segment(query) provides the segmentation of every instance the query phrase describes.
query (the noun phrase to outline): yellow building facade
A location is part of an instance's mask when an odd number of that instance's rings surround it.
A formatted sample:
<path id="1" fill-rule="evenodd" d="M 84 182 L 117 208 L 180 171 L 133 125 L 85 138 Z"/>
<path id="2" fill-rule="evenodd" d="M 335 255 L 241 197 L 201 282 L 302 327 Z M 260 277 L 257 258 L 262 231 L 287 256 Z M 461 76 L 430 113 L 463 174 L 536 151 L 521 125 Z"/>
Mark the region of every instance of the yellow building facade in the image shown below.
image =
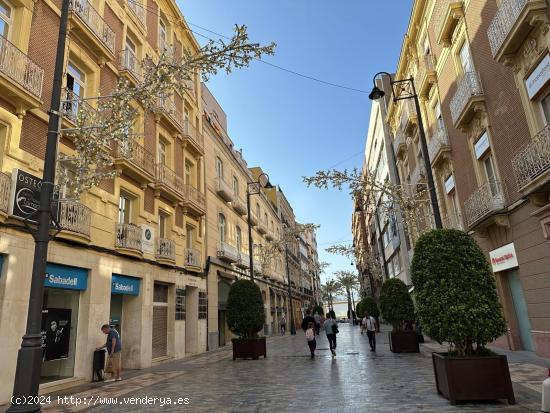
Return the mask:
<path id="1" fill-rule="evenodd" d="M 93 350 L 105 341 L 99 326 L 108 322 L 119 329 L 123 344 L 122 368 L 144 368 L 156 363 L 203 351 L 207 349 L 207 286 L 203 271 L 205 260 L 205 217 L 206 212 L 204 146 L 202 131 L 202 103 L 199 79 L 195 77 L 184 94 L 161 100 L 155 111 L 147 112 L 134 102 L 140 113 L 131 132 L 137 135 L 130 148 L 112 148 L 118 176 L 84 193 L 78 200 L 65 198 L 61 187 L 56 217 L 63 229 L 50 244 L 44 296 L 44 337 L 56 326 L 64 330 L 65 344 L 57 355 L 45 350 L 40 391 L 49 391 L 91 380 Z M 35 185 L 41 178 L 60 12 L 60 1 L 12 1 L 2 2 L 0 16 L 2 49 L 8 58 L 0 70 L 0 327 L 11 333 L 0 338 L 4 354 L 0 361 L 0 382 L 13 383 L 17 353 L 25 328 L 34 242 L 15 210 L 26 203 L 32 208 L 32 198 L 20 198 L 20 184 Z M 78 108 L 93 110 L 99 96 L 107 96 L 122 75 L 132 82 L 139 82 L 141 77 L 140 63 L 145 57 L 156 58 L 163 52 L 179 57 L 185 49 L 197 51 L 199 47 L 174 1 L 119 2 L 78 0 L 71 5 L 63 88 L 62 129 L 73 127 Z M 58 152 L 69 154 L 74 151 L 73 142 L 61 133 Z M 0 388 L 0 403 L 6 402 L 11 394 L 11 385 Z"/>

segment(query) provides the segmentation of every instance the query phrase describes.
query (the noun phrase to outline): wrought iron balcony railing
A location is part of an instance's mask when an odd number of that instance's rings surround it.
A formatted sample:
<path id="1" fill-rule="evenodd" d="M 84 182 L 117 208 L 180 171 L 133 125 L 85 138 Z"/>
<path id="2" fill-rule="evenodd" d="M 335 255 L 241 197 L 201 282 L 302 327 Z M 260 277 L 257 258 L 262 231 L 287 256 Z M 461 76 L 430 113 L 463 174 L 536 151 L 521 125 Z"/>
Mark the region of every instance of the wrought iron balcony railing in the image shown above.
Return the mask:
<path id="1" fill-rule="evenodd" d="M 134 224 L 117 224 L 116 231 L 115 247 L 130 249 L 142 252 L 142 228 Z"/>
<path id="2" fill-rule="evenodd" d="M 179 177 L 174 171 L 167 166 L 161 163 L 157 163 L 156 168 L 156 179 L 158 183 L 167 187 L 177 193 L 179 197 L 185 197 L 185 186 L 183 178 Z"/>
<path id="3" fill-rule="evenodd" d="M 44 70 L 30 59 L 28 56 L 5 38 L 0 35 L 0 72 L 16 83 L 39 100 L 41 97 L 43 82 Z"/>
<path id="4" fill-rule="evenodd" d="M 416 167 L 411 174 L 411 184 L 414 185 L 418 184 L 423 179 L 425 179 L 426 175 L 426 170 L 423 164 L 419 163 Z M 419 160 L 420 163 L 423 160 Z"/>
<path id="5" fill-rule="evenodd" d="M 11 178 L 7 173 L 0 172 L 0 211 L 7 213 L 8 211 L 11 186 Z"/>
<path id="6" fill-rule="evenodd" d="M 226 242 L 220 241 L 217 246 L 217 257 L 224 260 L 231 262 L 237 262 L 239 258 L 239 254 L 236 248 Z"/>
<path id="7" fill-rule="evenodd" d="M 175 261 L 175 257 L 176 255 L 175 251 L 176 245 L 174 241 L 169 239 L 164 238 L 160 238 L 157 240 L 156 255 L 155 253 L 157 259 L 162 259 L 171 261 Z"/>
<path id="8" fill-rule="evenodd" d="M 86 206 L 73 200 L 61 199 L 58 204 L 58 218 L 59 224 L 63 230 L 65 230 L 84 235 L 89 238 L 90 237 L 91 217 L 91 210 Z"/>
<path id="9" fill-rule="evenodd" d="M 183 115 L 178 111 L 175 103 L 173 99 L 169 97 L 158 97 L 155 109 L 156 113 L 163 114 L 169 118 L 172 123 L 179 129 L 183 129 Z"/>
<path id="10" fill-rule="evenodd" d="M 129 139 L 125 146 L 117 146 L 115 150 L 115 158 L 121 159 L 129 162 L 135 166 L 151 175 L 155 175 L 155 159 L 153 154 L 148 151 L 134 139 Z"/>
<path id="11" fill-rule="evenodd" d="M 184 120 L 183 125 L 184 136 L 191 140 L 196 147 L 202 150 L 204 147 L 204 140 L 203 136 L 194 125 L 193 126 L 189 120 Z"/>
<path id="12" fill-rule="evenodd" d="M 247 209 L 246 202 L 240 195 L 236 194 L 234 194 L 234 198 L 232 202 L 233 207 L 239 214 L 244 215 L 247 213 Z"/>
<path id="13" fill-rule="evenodd" d="M 130 49 L 125 49 L 121 51 L 120 55 L 119 70 L 128 72 L 139 82 L 142 78 L 142 69 L 140 61 L 137 57 Z"/>
<path id="14" fill-rule="evenodd" d="M 502 184 L 498 181 L 490 181 L 478 188 L 464 203 L 467 224 L 470 228 L 483 219 L 505 208 L 505 197 Z"/>
<path id="15" fill-rule="evenodd" d="M 424 88 L 425 83 L 429 76 L 429 74 L 435 72 L 435 68 L 434 57 L 430 54 L 422 55 L 418 60 L 417 72 L 414 78 L 415 86 L 417 93 L 421 95 Z"/>
<path id="16" fill-rule="evenodd" d="M 550 171 L 550 126 L 546 125 L 536 136 L 513 157 L 512 163 L 518 187 L 520 190 L 528 185 L 541 176 L 546 172 Z"/>
<path id="17" fill-rule="evenodd" d="M 455 125 L 466 108 L 471 98 L 475 96 L 481 96 L 483 93 L 480 80 L 476 72 L 466 72 L 457 80 L 457 89 L 450 103 L 451 114 L 453 122 Z"/>
<path id="18" fill-rule="evenodd" d="M 216 190 L 219 196 L 227 202 L 229 202 L 233 201 L 234 195 L 232 190 L 228 183 L 226 183 L 224 179 L 221 177 L 217 177 L 216 180 Z"/>
<path id="19" fill-rule="evenodd" d="M 133 12 L 140 24 L 144 27 L 146 27 L 146 21 L 145 6 L 141 4 L 138 0 L 127 0 L 127 2 L 129 9 Z"/>
<path id="20" fill-rule="evenodd" d="M 238 266 L 242 268 L 249 268 L 249 255 L 245 253 L 241 252 L 239 254 L 239 258 L 237 263 L 237 267 Z"/>
<path id="21" fill-rule="evenodd" d="M 185 184 L 185 195 L 187 200 L 202 208 L 206 207 L 205 206 L 205 195 L 191 184 Z"/>
<path id="22" fill-rule="evenodd" d="M 105 21 L 90 3 L 88 0 L 71 0 L 70 10 L 76 13 L 80 18 L 99 39 L 110 52 L 114 54 L 115 50 L 115 32 L 109 27 Z"/>
<path id="23" fill-rule="evenodd" d="M 435 131 L 428 144 L 428 151 L 430 160 L 432 164 L 436 158 L 441 149 L 449 146 L 449 142 L 447 133 L 446 128 L 442 125 L 438 125 Z"/>
<path id="24" fill-rule="evenodd" d="M 202 265 L 201 254 L 200 250 L 193 248 L 186 248 L 185 255 L 185 266 L 198 268 L 202 268 Z"/>
<path id="25" fill-rule="evenodd" d="M 493 57 L 496 57 L 497 54 L 520 15 L 529 0 L 503 0 L 487 31 Z"/>
<path id="26" fill-rule="evenodd" d="M 79 115 L 84 116 L 80 119 L 85 123 L 87 117 L 86 114 L 96 110 L 96 109 L 89 104 L 86 98 L 84 98 L 76 94 L 70 89 L 64 89 L 63 94 L 63 100 L 61 104 L 61 111 L 64 117 L 68 118 L 71 122 L 77 123 Z"/>

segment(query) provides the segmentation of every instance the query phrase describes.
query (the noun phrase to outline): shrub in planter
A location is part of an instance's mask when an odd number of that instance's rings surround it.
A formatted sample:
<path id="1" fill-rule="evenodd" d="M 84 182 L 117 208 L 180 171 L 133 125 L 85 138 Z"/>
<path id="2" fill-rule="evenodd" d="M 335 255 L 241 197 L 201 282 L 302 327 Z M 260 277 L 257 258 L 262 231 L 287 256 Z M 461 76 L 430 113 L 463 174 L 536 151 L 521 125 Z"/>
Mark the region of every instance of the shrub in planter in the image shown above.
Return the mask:
<path id="1" fill-rule="evenodd" d="M 418 334 L 412 330 L 405 330 L 404 326 L 407 321 L 410 325 L 414 320 L 414 305 L 406 285 L 400 279 L 394 278 L 386 281 L 382 286 L 380 296 L 380 307 L 383 319 L 387 322 L 392 325 L 393 330 L 389 334 L 389 338 L 390 348 L 392 352 L 419 352 Z"/>
<path id="2" fill-rule="evenodd" d="M 240 338 L 232 339 L 233 345 L 233 359 L 240 358 L 250 358 L 257 359 L 260 355 L 266 356 L 266 348 L 265 337 L 259 337 L 258 333 L 263 327 L 265 321 L 265 317 L 263 301 L 260 289 L 253 281 L 247 280 L 237 280 L 232 285 L 228 294 L 227 309 L 227 321 L 229 329 Z"/>
<path id="3" fill-rule="evenodd" d="M 511 404 L 515 402 L 506 357 L 494 355 L 484 347 L 506 331 L 506 326 L 497 294 L 495 280 L 488 262 L 482 251 L 472 237 L 461 231 L 449 229 L 433 230 L 422 235 L 416 244 L 412 264 L 412 278 L 415 289 L 417 315 L 424 330 L 430 337 L 441 343 L 449 343 L 450 348 L 449 353 L 433 355 L 434 369 L 438 391 L 453 402 L 460 400 L 483 400 L 507 398 Z M 497 375 L 490 372 L 499 371 Z"/>

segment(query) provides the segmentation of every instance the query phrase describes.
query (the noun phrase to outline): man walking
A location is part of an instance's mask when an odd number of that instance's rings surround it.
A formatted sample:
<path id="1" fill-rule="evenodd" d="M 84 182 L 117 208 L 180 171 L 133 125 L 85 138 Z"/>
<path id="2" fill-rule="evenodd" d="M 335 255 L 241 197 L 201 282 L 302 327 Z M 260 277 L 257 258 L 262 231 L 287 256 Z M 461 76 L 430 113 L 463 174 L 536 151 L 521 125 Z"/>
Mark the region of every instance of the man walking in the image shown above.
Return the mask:
<path id="1" fill-rule="evenodd" d="M 280 321 L 280 331 L 281 335 L 285 335 L 286 333 L 286 317 L 283 315 Z"/>
<path id="2" fill-rule="evenodd" d="M 335 315 L 334 311 L 330 311 L 327 315 L 323 325 L 327 338 L 329 342 L 329 346 L 333 357 L 337 356 L 335 350 L 336 348 L 336 335 L 338 332 L 338 328 L 337 323 L 335 319 Z"/>
<path id="3" fill-rule="evenodd" d="M 106 344 L 98 348 L 97 350 L 101 349 L 106 348 L 108 353 L 108 359 L 107 366 L 110 367 L 111 378 L 105 382 L 119 381 L 122 380 L 121 375 L 121 341 L 120 336 L 116 329 L 112 328 L 107 324 L 104 324 L 101 328 L 102 332 L 107 335 Z"/>
<path id="4" fill-rule="evenodd" d="M 321 315 L 317 312 L 315 312 L 314 317 L 313 315 L 315 322 L 315 329 L 316 335 L 319 335 L 320 331 L 321 321 Z"/>
<path id="5" fill-rule="evenodd" d="M 366 330 L 369 341 L 370 346 L 371 348 L 371 352 L 375 352 L 376 350 L 376 323 L 375 319 L 366 312 L 364 317 L 362 321 L 363 327 Z"/>

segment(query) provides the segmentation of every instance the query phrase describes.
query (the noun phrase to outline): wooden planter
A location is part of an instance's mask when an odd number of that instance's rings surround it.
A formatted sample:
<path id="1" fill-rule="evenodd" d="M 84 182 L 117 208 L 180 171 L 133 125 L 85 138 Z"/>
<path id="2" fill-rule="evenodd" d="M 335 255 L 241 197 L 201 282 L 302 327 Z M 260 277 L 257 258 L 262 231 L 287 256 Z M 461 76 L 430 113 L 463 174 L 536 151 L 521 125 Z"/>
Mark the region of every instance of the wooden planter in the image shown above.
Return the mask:
<path id="1" fill-rule="evenodd" d="M 483 357 L 450 357 L 445 353 L 432 353 L 432 357 L 437 390 L 453 404 L 459 401 L 479 401 L 486 400 L 507 399 L 509 404 L 515 404 L 515 399 L 506 356 L 502 355 Z"/>
<path id="2" fill-rule="evenodd" d="M 389 332 L 389 338 L 390 350 L 395 353 L 417 353 L 420 351 L 419 346 L 419 340 L 418 333 L 413 331 L 404 331 L 402 332 Z"/>
<path id="3" fill-rule="evenodd" d="M 266 341 L 265 337 L 261 337 L 254 339 L 232 339 L 233 349 L 233 360 L 238 359 L 252 359 L 257 360 L 261 356 L 266 357 Z"/>

